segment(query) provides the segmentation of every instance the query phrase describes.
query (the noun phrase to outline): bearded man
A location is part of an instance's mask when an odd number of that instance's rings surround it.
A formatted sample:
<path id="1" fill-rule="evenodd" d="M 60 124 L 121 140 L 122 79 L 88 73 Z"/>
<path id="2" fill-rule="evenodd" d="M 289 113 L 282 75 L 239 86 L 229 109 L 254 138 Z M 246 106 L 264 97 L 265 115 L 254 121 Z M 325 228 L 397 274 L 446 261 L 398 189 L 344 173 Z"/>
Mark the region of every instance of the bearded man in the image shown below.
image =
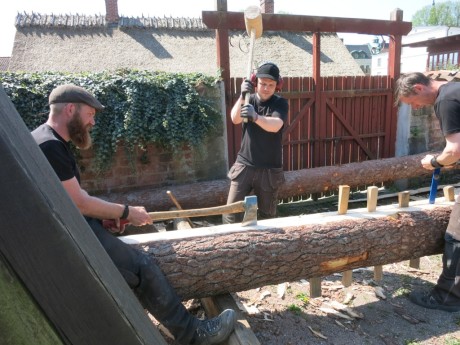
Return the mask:
<path id="1" fill-rule="evenodd" d="M 93 232 L 141 303 L 151 314 L 171 332 L 178 344 L 217 344 L 227 339 L 233 330 L 236 319 L 234 311 L 229 309 L 224 311 L 218 317 L 208 320 L 199 320 L 188 312 L 157 264 L 150 256 L 141 251 L 131 247 L 116 237 L 102 226 L 102 219 L 114 219 L 119 226 L 121 219 L 127 219 L 134 227 L 153 223 L 144 207 L 124 205 L 110 202 L 91 196 L 80 187 L 80 176 L 76 161 L 70 147 L 71 140 L 78 148 L 86 149 L 91 146 L 90 130 L 95 124 L 96 111 L 105 109 L 103 105 L 91 94 L 79 86 L 69 84 L 56 87 L 49 95 L 50 114 L 47 121 L 32 132 L 32 135 L 50 163 L 68 194 L 85 218 Z"/>

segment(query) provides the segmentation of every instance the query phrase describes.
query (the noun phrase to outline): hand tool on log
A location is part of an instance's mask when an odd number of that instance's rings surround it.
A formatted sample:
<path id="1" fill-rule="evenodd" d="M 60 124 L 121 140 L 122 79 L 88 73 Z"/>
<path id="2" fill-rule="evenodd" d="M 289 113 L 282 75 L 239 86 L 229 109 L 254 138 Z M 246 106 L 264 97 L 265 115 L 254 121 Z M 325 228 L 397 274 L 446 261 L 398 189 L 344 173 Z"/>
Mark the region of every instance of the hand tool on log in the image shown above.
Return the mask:
<path id="1" fill-rule="evenodd" d="M 181 210 L 170 211 L 150 212 L 149 215 L 155 221 L 177 218 L 196 217 L 200 217 L 214 215 L 219 215 L 223 214 L 244 212 L 242 226 L 257 225 L 257 196 L 246 196 L 244 200 L 221 206 L 197 209 Z"/>
<path id="2" fill-rule="evenodd" d="M 263 30 L 262 18 L 261 11 L 259 6 L 248 6 L 244 12 L 244 17 L 246 30 L 250 38 L 249 55 L 249 59 L 247 68 L 247 72 L 246 76 L 247 80 L 251 80 L 251 77 L 253 66 L 254 49 L 255 41 L 257 38 L 261 37 Z M 250 94 L 246 92 L 244 105 L 249 104 L 249 100 Z M 248 118 L 244 118 L 243 121 L 248 122 Z"/>
<path id="3" fill-rule="evenodd" d="M 440 168 L 435 168 L 433 172 L 431 186 L 429 196 L 429 203 L 434 205 L 436 197 L 437 193 L 438 181 L 440 177 Z"/>
<path id="4" fill-rule="evenodd" d="M 181 206 L 175 197 L 172 193 L 172 192 L 168 190 L 166 193 L 170 198 L 177 208 L 179 210 L 183 210 Z M 187 217 L 186 219 L 192 229 L 194 226 L 194 225 L 190 219 L 190 218 Z"/>
<path id="5" fill-rule="evenodd" d="M 244 212 L 242 223 L 242 226 L 248 226 L 257 225 L 257 196 L 246 196 L 244 200 L 221 206 L 197 209 L 181 210 L 150 212 L 148 213 L 153 221 L 158 221 L 179 218 L 198 217 Z M 112 229 L 116 227 L 116 221 L 111 219 L 109 220 L 103 220 L 103 226 L 107 229 Z M 126 220 L 120 220 L 120 229 L 123 225 L 123 228 L 130 223 Z"/>

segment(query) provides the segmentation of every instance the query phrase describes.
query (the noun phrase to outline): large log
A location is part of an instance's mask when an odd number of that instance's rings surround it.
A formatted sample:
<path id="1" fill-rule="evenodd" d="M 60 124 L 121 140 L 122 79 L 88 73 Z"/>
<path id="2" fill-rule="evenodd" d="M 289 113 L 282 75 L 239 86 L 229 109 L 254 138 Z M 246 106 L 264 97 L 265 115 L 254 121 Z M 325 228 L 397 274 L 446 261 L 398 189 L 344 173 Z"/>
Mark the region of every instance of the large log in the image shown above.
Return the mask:
<path id="1" fill-rule="evenodd" d="M 432 173 L 421 166 L 420 161 L 427 153 L 414 155 L 353 163 L 337 166 L 331 166 L 285 172 L 286 182 L 279 191 L 279 199 L 337 190 L 339 185 L 345 184 L 354 187 L 422 176 L 428 176 Z M 151 189 L 144 189 L 136 191 L 113 193 L 99 196 L 108 200 L 121 203 L 128 203 L 134 205 L 142 205 L 152 211 L 166 210 L 174 206 L 166 193 L 169 189 L 176 197 L 184 209 L 210 207 L 225 204 L 229 188 L 229 180 L 221 179 L 190 184 Z"/>
<path id="2" fill-rule="evenodd" d="M 409 208 L 399 209 L 392 205 L 379 207 L 376 212 L 368 213 L 363 209 L 350 210 L 346 215 L 339 215 L 335 212 L 282 218 L 260 221 L 257 226 L 245 228 L 238 225 L 225 225 L 209 228 L 194 229 L 169 232 L 127 236 L 121 238 L 134 246 L 141 246 L 150 252 L 158 261 L 174 287 L 183 298 L 197 298 L 231 292 L 241 291 L 272 284 L 324 276 L 360 267 L 383 265 L 440 253 L 443 247 L 443 238 L 453 202 L 442 201 L 440 197 L 433 206 L 426 201 L 416 202 Z"/>

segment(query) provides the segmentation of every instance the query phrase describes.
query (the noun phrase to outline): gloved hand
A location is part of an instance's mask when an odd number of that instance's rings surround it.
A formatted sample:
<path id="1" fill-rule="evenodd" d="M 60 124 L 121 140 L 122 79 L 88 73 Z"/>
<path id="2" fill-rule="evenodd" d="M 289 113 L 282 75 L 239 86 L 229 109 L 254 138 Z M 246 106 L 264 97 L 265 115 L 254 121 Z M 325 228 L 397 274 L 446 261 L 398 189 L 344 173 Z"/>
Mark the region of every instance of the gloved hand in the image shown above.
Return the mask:
<path id="1" fill-rule="evenodd" d="M 254 86 L 250 80 L 246 79 L 246 81 L 245 79 L 241 85 L 241 95 L 244 100 L 246 94 L 248 93 L 250 94 L 254 93 Z"/>
<path id="2" fill-rule="evenodd" d="M 129 221 L 125 219 L 104 219 L 102 222 L 103 227 L 108 230 L 112 233 L 117 233 L 122 234 L 125 230 L 126 227 L 129 223 Z"/>
<path id="3" fill-rule="evenodd" d="M 241 108 L 240 116 L 244 119 L 246 119 L 251 122 L 256 122 L 258 118 L 258 114 L 256 113 L 254 108 L 253 105 L 249 104 L 245 104 L 247 105 L 243 105 Z"/>

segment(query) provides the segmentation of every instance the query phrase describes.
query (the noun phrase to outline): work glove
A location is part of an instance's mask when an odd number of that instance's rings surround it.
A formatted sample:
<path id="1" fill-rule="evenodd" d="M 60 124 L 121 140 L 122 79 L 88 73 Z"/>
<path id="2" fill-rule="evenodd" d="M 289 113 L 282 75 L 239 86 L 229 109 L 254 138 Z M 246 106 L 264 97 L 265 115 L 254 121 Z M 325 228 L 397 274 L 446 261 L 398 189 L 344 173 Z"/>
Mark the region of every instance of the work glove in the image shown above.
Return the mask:
<path id="1" fill-rule="evenodd" d="M 129 224 L 129 221 L 125 219 L 104 219 L 102 222 L 103 227 L 113 233 L 123 234 L 127 225 Z"/>
<path id="2" fill-rule="evenodd" d="M 254 108 L 253 105 L 249 104 L 246 104 L 241 107 L 241 110 L 240 115 L 243 119 L 247 119 L 247 121 L 252 122 L 256 122 L 258 118 L 258 114 L 256 113 Z"/>
<path id="3" fill-rule="evenodd" d="M 250 80 L 246 79 L 246 81 L 245 79 L 241 85 L 241 95 L 243 99 L 244 99 L 247 93 L 251 94 L 254 93 L 254 86 Z"/>

